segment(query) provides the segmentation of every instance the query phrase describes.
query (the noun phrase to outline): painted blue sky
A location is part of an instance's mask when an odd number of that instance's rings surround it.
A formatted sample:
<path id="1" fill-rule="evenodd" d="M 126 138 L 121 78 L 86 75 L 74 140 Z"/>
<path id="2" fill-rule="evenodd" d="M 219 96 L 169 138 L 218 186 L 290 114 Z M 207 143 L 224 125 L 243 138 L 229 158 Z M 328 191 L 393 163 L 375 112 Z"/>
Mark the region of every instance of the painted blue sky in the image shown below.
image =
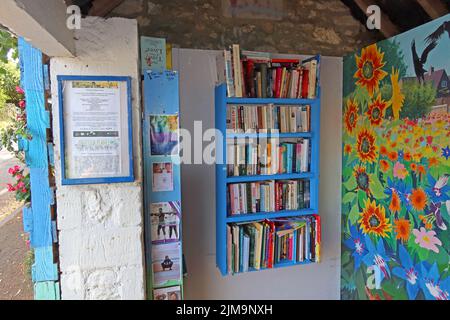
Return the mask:
<path id="1" fill-rule="evenodd" d="M 392 38 L 399 42 L 405 57 L 405 62 L 408 67 L 407 76 L 415 76 L 413 64 L 411 45 L 413 39 L 415 39 L 418 56 L 420 57 L 426 46 L 425 39 L 428 35 L 435 31 L 445 21 L 450 21 L 450 14 L 435 20 Z M 448 75 L 450 72 L 450 41 L 448 33 L 444 33 L 444 34 L 439 41 L 437 46 L 429 55 L 424 69 L 429 70 L 432 65 L 436 70 L 445 69 Z"/>

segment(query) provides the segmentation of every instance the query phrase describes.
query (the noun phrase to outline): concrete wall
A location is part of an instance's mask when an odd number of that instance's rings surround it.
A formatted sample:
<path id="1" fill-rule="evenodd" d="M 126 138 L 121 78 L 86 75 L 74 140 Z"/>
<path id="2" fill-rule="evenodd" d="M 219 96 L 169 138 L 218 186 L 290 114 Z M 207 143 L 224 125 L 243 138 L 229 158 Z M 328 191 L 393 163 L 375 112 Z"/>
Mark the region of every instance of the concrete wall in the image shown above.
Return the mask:
<path id="1" fill-rule="evenodd" d="M 51 63 L 52 95 L 53 107 L 53 131 L 55 142 L 55 157 L 57 193 L 60 268 L 61 274 L 62 299 L 143 299 L 145 290 L 143 260 L 142 177 L 140 103 L 140 85 L 138 63 L 138 29 L 136 21 L 118 18 L 105 20 L 96 18 L 89 18 L 83 21 L 82 29 L 75 33 L 77 58 L 52 58 Z M 57 80 L 57 75 L 97 75 L 132 76 L 134 155 L 136 182 L 131 184 L 75 186 L 61 186 L 60 144 Z"/>
<path id="2" fill-rule="evenodd" d="M 126 0 L 112 12 L 110 16 L 118 16 L 138 19 L 141 35 L 162 37 L 182 48 L 209 49 L 222 49 L 233 43 L 240 43 L 243 49 L 283 53 L 321 54 L 331 56 L 343 56 L 369 44 L 379 41 L 380 33 L 377 31 L 370 31 L 351 15 L 350 9 L 339 0 L 284 0 L 283 20 L 236 18 L 225 17 L 222 7 L 222 0 L 194 0 L 190 1 L 180 0 Z"/>
<path id="3" fill-rule="evenodd" d="M 320 212 L 322 223 L 322 263 L 249 273 L 235 276 L 222 277 L 216 267 L 215 246 L 215 166 L 201 165 L 183 165 L 182 173 L 183 247 L 187 262 L 188 276 L 185 282 L 185 294 L 188 299 L 339 299 L 340 265 L 340 194 L 341 148 L 342 58 L 324 57 L 322 61 L 322 78 L 321 151 Z M 214 128 L 214 91 L 216 70 L 215 59 L 218 51 L 180 49 L 175 51 L 175 68 L 180 71 L 181 126 L 193 132 L 194 121 L 203 121 L 203 130 Z"/>

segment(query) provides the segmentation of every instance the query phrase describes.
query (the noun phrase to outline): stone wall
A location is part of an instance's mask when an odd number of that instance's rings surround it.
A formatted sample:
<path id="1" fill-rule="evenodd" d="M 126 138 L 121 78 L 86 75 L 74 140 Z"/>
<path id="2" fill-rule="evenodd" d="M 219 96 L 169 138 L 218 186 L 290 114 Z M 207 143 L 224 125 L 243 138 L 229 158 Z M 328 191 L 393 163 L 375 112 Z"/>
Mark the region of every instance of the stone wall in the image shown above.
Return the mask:
<path id="1" fill-rule="evenodd" d="M 82 21 L 82 28 L 75 33 L 77 58 L 51 58 L 51 64 L 53 115 L 53 132 L 55 143 L 55 166 L 56 170 L 59 242 L 62 299 L 145 299 L 145 290 L 143 240 L 143 215 L 141 134 L 140 113 L 140 89 L 138 55 L 138 29 L 136 21 L 118 18 L 105 20 L 90 17 Z M 61 186 L 61 158 L 59 126 L 58 83 L 56 77 L 59 75 L 67 75 L 132 76 L 132 94 L 134 157 L 136 183 L 92 185 L 86 186 Z"/>
<path id="2" fill-rule="evenodd" d="M 240 43 L 243 49 L 283 53 L 319 54 L 331 56 L 342 56 L 379 40 L 379 33 L 370 31 L 351 15 L 350 11 L 340 0 L 284 0 L 284 18 L 279 21 L 259 19 L 226 18 L 223 13 L 221 0 L 195 0 L 191 1 L 181 0 L 127 0 L 112 12 L 111 16 L 134 18 L 138 20 L 141 35 L 160 37 L 166 38 L 169 42 L 184 48 L 207 49 L 222 49 L 233 43 Z"/>

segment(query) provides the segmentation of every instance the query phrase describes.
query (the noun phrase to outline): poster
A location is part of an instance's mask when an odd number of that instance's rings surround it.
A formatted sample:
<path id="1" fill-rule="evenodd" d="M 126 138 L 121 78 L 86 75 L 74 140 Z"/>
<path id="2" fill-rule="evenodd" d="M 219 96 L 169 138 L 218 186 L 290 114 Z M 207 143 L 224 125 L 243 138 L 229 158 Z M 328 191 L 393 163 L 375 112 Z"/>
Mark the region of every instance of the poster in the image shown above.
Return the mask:
<path id="1" fill-rule="evenodd" d="M 178 135 L 179 123 L 178 115 L 150 115 L 150 126 L 151 148 L 151 156 L 163 156 L 178 155 L 179 137 Z"/>
<path id="2" fill-rule="evenodd" d="M 410 31 L 362 49 L 344 59 L 342 206 L 341 298 L 347 300 L 448 300 L 450 296 L 449 260 L 450 244 L 450 81 L 450 39 L 443 26 L 450 24 L 450 14 Z"/>
<path id="3" fill-rule="evenodd" d="M 127 81 L 119 81 L 75 80 L 77 81 L 63 81 L 63 88 L 64 106 L 63 110 L 64 118 L 65 178 L 70 179 L 82 179 L 108 177 L 122 177 L 130 175 L 129 143 L 128 116 Z"/>
<path id="4" fill-rule="evenodd" d="M 157 289 L 154 290 L 154 300 L 181 300 L 181 287 L 179 286 L 175 286 L 173 287 Z"/>
<path id="5" fill-rule="evenodd" d="M 177 243 L 158 245 L 152 247 L 152 262 L 154 286 L 164 286 L 179 285 L 181 281 L 181 245 L 178 241 Z"/>
<path id="6" fill-rule="evenodd" d="M 153 244 L 157 244 L 173 242 L 178 242 L 180 239 L 180 227 L 181 209 L 181 205 L 179 201 L 173 202 L 167 202 L 157 203 L 151 204 L 151 238 Z"/>
<path id="7" fill-rule="evenodd" d="M 142 72 L 149 70 L 159 72 L 163 72 L 166 68 L 166 40 L 162 38 L 145 37 L 141 37 L 141 52 L 142 68 Z"/>
<path id="8" fill-rule="evenodd" d="M 163 163 L 154 163 L 152 166 L 152 192 L 165 192 L 174 190 L 174 181 L 173 164 L 169 162 Z"/>

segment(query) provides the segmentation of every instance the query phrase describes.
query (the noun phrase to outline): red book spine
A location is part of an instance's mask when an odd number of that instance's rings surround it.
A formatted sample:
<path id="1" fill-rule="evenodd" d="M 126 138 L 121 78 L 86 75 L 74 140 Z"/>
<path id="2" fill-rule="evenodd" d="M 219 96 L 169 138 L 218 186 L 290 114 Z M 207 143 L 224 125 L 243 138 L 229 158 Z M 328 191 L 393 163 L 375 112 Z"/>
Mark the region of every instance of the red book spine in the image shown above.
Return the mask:
<path id="1" fill-rule="evenodd" d="M 279 98 L 281 96 L 282 72 L 282 68 L 277 68 L 276 71 L 275 92 L 275 98 Z"/>
<path id="2" fill-rule="evenodd" d="M 303 69 L 302 87 L 302 98 L 306 99 L 308 97 L 309 79 L 309 70 L 305 69 L 304 71 Z"/>
<path id="3" fill-rule="evenodd" d="M 246 84 L 247 96 L 252 97 L 256 96 L 255 95 L 255 93 L 252 76 L 254 67 L 254 62 L 250 60 L 249 60 L 247 61 L 246 62 L 246 69 L 245 76 Z"/>

